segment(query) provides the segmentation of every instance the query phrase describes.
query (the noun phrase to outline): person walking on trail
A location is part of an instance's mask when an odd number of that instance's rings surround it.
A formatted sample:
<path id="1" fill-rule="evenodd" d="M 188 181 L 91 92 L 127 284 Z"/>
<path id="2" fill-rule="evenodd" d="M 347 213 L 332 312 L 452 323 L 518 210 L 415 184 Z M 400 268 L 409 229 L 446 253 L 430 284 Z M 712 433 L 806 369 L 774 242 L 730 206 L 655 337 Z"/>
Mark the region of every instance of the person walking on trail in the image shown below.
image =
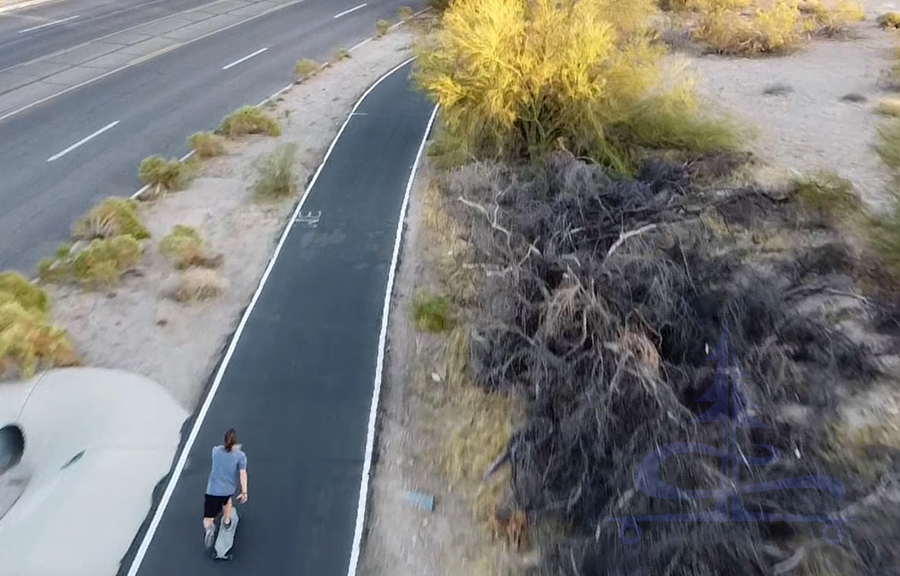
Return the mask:
<path id="1" fill-rule="evenodd" d="M 215 519 L 219 512 L 223 512 L 222 528 L 226 530 L 230 529 L 233 507 L 232 498 L 241 487 L 237 502 L 243 503 L 247 501 L 247 458 L 237 441 L 235 429 L 229 429 L 224 435 L 224 445 L 217 445 L 212 450 L 212 463 L 205 495 L 204 510 L 205 545 L 208 549 L 213 545 L 214 525 Z"/>

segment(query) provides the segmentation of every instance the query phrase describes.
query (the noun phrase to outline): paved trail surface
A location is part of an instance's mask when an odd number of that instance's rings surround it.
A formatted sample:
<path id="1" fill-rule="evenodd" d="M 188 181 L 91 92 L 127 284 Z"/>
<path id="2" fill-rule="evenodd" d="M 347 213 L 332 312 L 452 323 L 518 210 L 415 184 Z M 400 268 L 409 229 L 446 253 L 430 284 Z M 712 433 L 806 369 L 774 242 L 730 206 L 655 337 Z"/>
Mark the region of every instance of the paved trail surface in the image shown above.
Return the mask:
<path id="1" fill-rule="evenodd" d="M 143 551 L 139 547 L 131 576 L 214 575 L 229 574 L 303 576 L 347 576 L 356 539 L 361 478 L 364 472 L 376 367 L 379 363 L 385 295 L 396 253 L 395 246 L 401 209 L 405 211 L 407 186 L 435 109 L 408 82 L 409 62 L 385 78 L 362 100 L 336 141 L 282 245 L 225 358 L 211 397 L 201 409 L 194 443 L 188 436 L 186 466 L 174 465 L 175 482 L 162 497 L 157 525 L 151 521 Z M 214 563 L 203 550 L 201 521 L 203 496 L 210 463 L 210 451 L 229 427 L 235 427 L 249 459 L 249 503 L 241 508 L 241 522 L 231 564 Z"/>

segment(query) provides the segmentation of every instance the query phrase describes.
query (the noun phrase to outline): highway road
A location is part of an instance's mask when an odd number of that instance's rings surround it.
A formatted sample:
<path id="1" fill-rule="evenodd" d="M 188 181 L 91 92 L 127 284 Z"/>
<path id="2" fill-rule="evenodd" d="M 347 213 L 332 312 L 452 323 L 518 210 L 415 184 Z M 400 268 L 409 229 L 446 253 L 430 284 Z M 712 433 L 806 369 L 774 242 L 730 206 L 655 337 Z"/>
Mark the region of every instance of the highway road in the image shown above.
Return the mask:
<path id="1" fill-rule="evenodd" d="M 71 0 L 38 5 L 34 7 L 0 15 L 0 71 L 19 64 L 66 49 L 97 38 L 189 9 L 210 3 L 213 0 Z"/>
<path id="2" fill-rule="evenodd" d="M 244 315 L 206 398 L 146 532 L 136 538 L 136 555 L 129 554 L 120 573 L 130 576 L 212 575 L 221 573 L 296 576 L 353 576 L 362 530 L 361 484 L 371 460 L 389 303 L 406 204 L 413 175 L 436 110 L 408 81 L 409 62 L 375 86 L 343 128 L 296 214 L 317 214 L 318 222 L 300 221 L 287 228 L 261 286 Z M 229 427 L 235 427 L 248 457 L 248 504 L 241 506 L 232 564 L 218 564 L 205 553 L 202 541 L 202 503 L 212 450 Z"/>
<path id="3" fill-rule="evenodd" d="M 338 48 L 347 48 L 372 35 L 377 19 L 396 20 L 399 6 L 423 7 L 423 0 L 370 0 L 364 7 L 335 19 L 338 14 L 360 5 L 360 0 L 302 0 L 227 30 L 182 46 L 0 120 L 0 252 L 0 269 L 11 268 L 33 274 L 37 262 L 68 238 L 72 221 L 97 201 L 109 195 L 131 195 L 140 185 L 136 173 L 141 160 L 149 155 L 181 156 L 188 151 L 185 140 L 193 132 L 215 128 L 224 116 L 243 104 L 255 104 L 291 82 L 295 60 L 306 57 L 326 61 Z M 223 70 L 226 66 L 254 53 L 251 59 Z"/>

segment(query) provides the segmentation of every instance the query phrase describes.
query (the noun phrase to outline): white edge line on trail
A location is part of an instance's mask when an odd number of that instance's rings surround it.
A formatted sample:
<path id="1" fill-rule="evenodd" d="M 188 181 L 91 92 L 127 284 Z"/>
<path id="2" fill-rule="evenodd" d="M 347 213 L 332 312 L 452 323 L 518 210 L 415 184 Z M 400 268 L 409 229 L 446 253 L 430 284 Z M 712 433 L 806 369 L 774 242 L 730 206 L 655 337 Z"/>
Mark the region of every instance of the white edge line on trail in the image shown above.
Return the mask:
<path id="1" fill-rule="evenodd" d="M 74 15 L 69 17 L 49 22 L 39 25 L 24 29 L 18 31 L 17 34 L 25 33 L 37 30 L 64 23 L 74 20 L 80 17 L 79 15 Z"/>
<path id="2" fill-rule="evenodd" d="M 295 221 L 326 163 L 355 111 L 372 91 L 384 80 L 416 58 L 409 58 L 380 77 L 370 86 L 356 102 L 334 138 L 293 213 L 286 225 L 279 241 L 260 280 L 257 288 L 241 319 L 199 412 L 151 521 L 128 571 L 127 576 L 136 576 L 186 464 L 187 459 L 223 378 L 228 365 L 248 320 L 261 294 Z"/>
<path id="3" fill-rule="evenodd" d="M 375 371 L 373 395 L 370 408 L 364 460 L 364 467 L 361 481 L 354 537 L 348 571 L 348 576 L 355 576 L 361 548 L 362 535 L 365 523 L 372 462 L 383 372 L 390 312 L 395 277 L 402 241 L 406 215 L 410 196 L 422 155 L 439 108 L 435 106 L 426 127 L 409 176 L 401 209 L 394 245 L 392 259 L 386 288 Z"/>

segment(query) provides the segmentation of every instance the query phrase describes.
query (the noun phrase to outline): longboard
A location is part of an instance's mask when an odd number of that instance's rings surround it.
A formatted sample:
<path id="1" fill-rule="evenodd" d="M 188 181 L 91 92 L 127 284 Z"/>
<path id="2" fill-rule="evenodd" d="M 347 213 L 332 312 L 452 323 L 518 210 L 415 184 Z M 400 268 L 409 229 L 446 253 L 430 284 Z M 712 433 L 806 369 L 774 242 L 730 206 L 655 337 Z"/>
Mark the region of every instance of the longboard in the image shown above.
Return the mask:
<path id="1" fill-rule="evenodd" d="M 231 550 L 234 541 L 234 537 L 239 521 L 239 516 L 237 511 L 237 507 L 233 507 L 232 511 L 231 526 L 227 528 L 224 526 L 223 521 L 220 521 L 217 535 L 214 546 L 213 559 L 218 560 L 232 560 Z"/>

